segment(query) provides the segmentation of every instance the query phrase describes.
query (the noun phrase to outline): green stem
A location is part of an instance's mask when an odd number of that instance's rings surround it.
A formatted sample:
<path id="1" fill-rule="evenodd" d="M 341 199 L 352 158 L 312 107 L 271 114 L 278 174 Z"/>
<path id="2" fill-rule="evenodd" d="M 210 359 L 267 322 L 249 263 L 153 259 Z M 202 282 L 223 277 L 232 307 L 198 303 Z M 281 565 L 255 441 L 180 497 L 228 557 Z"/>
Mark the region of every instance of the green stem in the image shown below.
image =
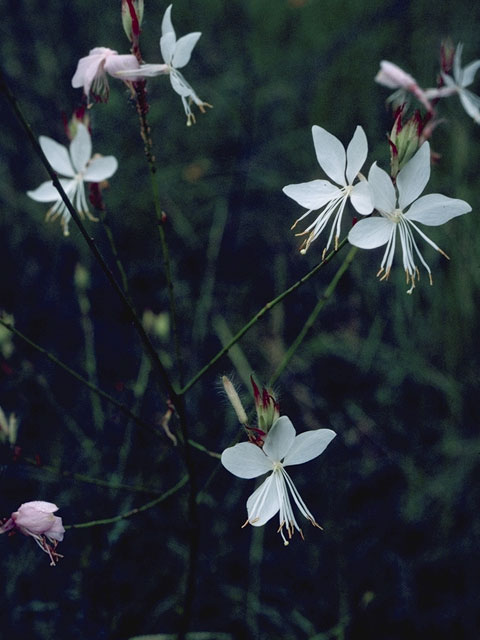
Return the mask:
<path id="1" fill-rule="evenodd" d="M 183 365 L 181 354 L 178 332 L 176 307 L 169 251 L 164 226 L 167 217 L 163 210 L 161 205 L 158 184 L 156 178 L 156 167 L 150 128 L 146 117 L 147 111 L 144 92 L 146 88 L 142 85 L 136 88 L 137 104 L 137 110 L 140 121 L 140 132 L 144 145 L 144 151 L 148 166 L 152 191 L 154 207 L 161 245 L 162 251 L 164 271 L 167 285 L 171 320 L 176 358 L 177 369 L 179 377 L 179 386 L 183 386 Z"/>
<path id="2" fill-rule="evenodd" d="M 110 245 L 111 250 L 121 279 L 122 285 L 123 290 L 131 303 L 131 297 L 129 292 L 128 281 L 124 267 L 119 255 L 117 249 L 112 232 L 110 226 L 107 221 L 107 215 L 105 209 L 100 210 L 100 219 Z"/>
<path id="3" fill-rule="evenodd" d="M 357 247 L 352 247 L 324 292 L 306 321 L 302 329 L 297 337 L 285 354 L 281 362 L 268 382 L 268 386 L 273 385 L 287 366 L 293 356 L 305 338 L 308 332 L 314 324 L 319 314 L 334 292 L 339 282 L 344 274 L 348 269 L 358 251 Z"/>
<path id="4" fill-rule="evenodd" d="M 74 278 L 77 297 L 81 315 L 81 324 L 84 336 L 85 358 L 85 368 L 91 385 L 98 387 L 97 364 L 96 359 L 94 339 L 94 331 L 93 324 L 90 317 L 90 302 L 87 294 L 88 280 L 88 275 L 85 269 L 78 264 L 76 274 L 83 270 L 84 276 Z M 104 415 L 99 396 L 95 392 L 91 390 L 90 395 L 94 427 L 99 432 L 103 431 L 104 423 Z"/>
<path id="5" fill-rule="evenodd" d="M 339 244 L 337 249 L 334 250 L 328 255 L 314 268 L 294 284 L 264 306 L 260 311 L 255 314 L 249 322 L 243 326 L 241 330 L 237 332 L 229 342 L 182 388 L 179 391 L 179 395 L 183 395 L 237 342 L 243 337 L 251 327 L 271 309 L 315 275 L 324 266 L 347 244 L 347 238 L 344 238 Z"/>
<path id="6" fill-rule="evenodd" d="M 83 474 L 71 472 L 66 470 L 62 470 L 54 466 L 42 464 L 39 466 L 36 460 L 26 457 L 21 457 L 25 462 L 39 470 L 47 472 L 54 475 L 72 479 L 76 481 L 116 490 L 123 490 L 131 492 L 142 493 L 153 495 L 159 494 L 163 495 L 163 492 L 157 489 L 151 489 L 147 487 L 130 485 L 122 483 L 108 481 L 93 477 Z"/>
<path id="7" fill-rule="evenodd" d="M 9 323 L 0 318 L 0 324 L 6 328 L 37 351 L 41 353 L 71 376 L 102 398 L 110 403 L 140 426 L 159 435 L 160 431 L 156 429 L 149 424 L 138 417 L 125 405 L 121 403 L 111 396 L 90 382 L 67 365 L 61 361 L 48 351 L 34 342 Z"/>
<path id="8" fill-rule="evenodd" d="M 166 499 L 180 490 L 188 481 L 188 475 L 185 475 L 179 482 L 160 496 L 149 502 L 139 507 L 122 514 L 109 518 L 68 525 L 64 525 L 66 529 L 73 529 L 88 528 L 93 526 L 108 525 L 131 517 L 154 507 Z"/>
<path id="9" fill-rule="evenodd" d="M 12 93 L 1 70 L 0 71 L 0 90 L 4 93 L 14 112 L 22 126 L 31 144 L 47 171 L 62 200 L 88 246 L 112 287 L 123 304 L 141 340 L 143 348 L 150 358 L 153 367 L 166 389 L 173 403 L 175 404 L 177 396 L 165 368 L 159 358 L 131 304 L 122 290 L 99 251 L 93 239 L 88 233 L 80 217 L 67 196 L 57 176 L 46 157 L 23 114 L 15 97 Z"/>

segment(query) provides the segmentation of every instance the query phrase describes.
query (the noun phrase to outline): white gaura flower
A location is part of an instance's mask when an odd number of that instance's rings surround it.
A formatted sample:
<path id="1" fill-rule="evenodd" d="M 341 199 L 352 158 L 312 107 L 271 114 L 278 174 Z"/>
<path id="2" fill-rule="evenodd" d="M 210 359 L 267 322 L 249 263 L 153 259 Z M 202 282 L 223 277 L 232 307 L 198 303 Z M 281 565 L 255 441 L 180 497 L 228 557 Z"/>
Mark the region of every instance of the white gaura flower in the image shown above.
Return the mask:
<path id="1" fill-rule="evenodd" d="M 285 533 L 290 540 L 296 528 L 303 539 L 303 533 L 296 520 L 290 500 L 291 495 L 300 512 L 315 526 L 321 528 L 301 498 L 292 480 L 284 467 L 305 463 L 321 454 L 336 435 L 332 430 L 322 429 L 306 432 L 297 436 L 289 417 L 283 416 L 277 419 L 268 433 L 262 448 L 250 442 L 239 443 L 225 450 L 222 454 L 221 460 L 224 467 L 239 478 L 254 478 L 270 472 L 270 474 L 248 499 L 247 504 L 248 518 L 244 525 L 262 526 L 279 511 L 279 530 L 286 546 L 288 542 Z"/>
<path id="2" fill-rule="evenodd" d="M 373 208 L 368 183 L 363 179 L 354 184 L 365 161 L 368 153 L 368 143 L 362 127 L 357 127 L 346 151 L 340 141 L 324 129 L 315 125 L 312 129 L 313 141 L 318 162 L 324 171 L 335 184 L 328 181 L 317 179 L 309 182 L 288 185 L 283 188 L 283 192 L 302 206 L 308 209 L 293 225 L 292 229 L 302 220 L 312 212 L 320 209 L 318 216 L 299 236 L 308 235 L 301 247 L 301 253 L 305 254 L 310 245 L 322 232 L 333 215 L 334 220 L 323 255 L 328 250 L 333 238 L 337 249 L 340 234 L 342 217 L 348 198 L 359 214 L 366 215 L 372 212 Z"/>
<path id="3" fill-rule="evenodd" d="M 82 87 L 88 101 L 91 94 L 96 100 L 107 102 L 109 94 L 109 86 L 106 73 L 117 78 L 116 72 L 124 70 L 134 71 L 139 68 L 139 64 L 135 56 L 131 54 L 119 54 L 115 51 L 105 47 L 97 47 L 89 51 L 89 55 L 84 57 L 79 60 L 75 73 L 72 79 L 72 87 L 77 88 Z M 134 75 L 125 80 L 125 82 L 133 82 L 139 78 Z"/>
<path id="4" fill-rule="evenodd" d="M 192 52 L 202 32 L 193 32 L 184 36 L 177 40 L 171 19 L 172 4 L 166 10 L 162 22 L 162 35 L 160 39 L 160 50 L 165 64 L 142 64 L 138 71 L 119 71 L 116 75 L 121 78 L 127 78 L 132 76 L 141 77 L 150 77 L 168 74 L 173 89 L 181 98 L 187 118 L 187 125 L 191 125 L 196 120 L 190 106 L 191 102 L 195 103 L 203 114 L 205 107 L 212 107 L 207 103 L 203 102 L 178 70 L 187 65 L 190 60 Z"/>
<path id="5" fill-rule="evenodd" d="M 97 220 L 91 214 L 88 207 L 85 192 L 84 182 L 98 183 L 111 177 L 117 169 L 118 165 L 116 158 L 112 156 L 92 158 L 92 146 L 90 134 L 84 124 L 79 122 L 76 134 L 70 144 L 69 150 L 49 137 L 39 136 L 40 145 L 52 168 L 61 176 L 60 181 L 61 185 L 80 216 L 86 215 L 90 220 Z M 46 219 L 51 221 L 61 216 L 61 222 L 65 236 L 69 235 L 68 226 L 71 216 L 65 204 L 51 181 L 43 182 L 36 190 L 26 192 L 30 198 L 39 202 L 54 202 L 53 206 L 47 212 Z"/>
<path id="6" fill-rule="evenodd" d="M 461 67 L 461 60 L 463 44 L 459 43 L 456 48 L 453 63 L 453 78 L 449 75 L 442 72 L 442 77 L 446 86 L 436 89 L 429 89 L 425 92 L 430 99 L 446 97 L 457 93 L 463 106 L 468 115 L 472 117 L 477 124 L 480 124 L 480 97 L 465 88 L 473 83 L 476 73 L 480 67 L 480 60 L 473 61 L 464 68 Z"/>
<path id="7" fill-rule="evenodd" d="M 466 201 L 451 198 L 438 194 L 431 194 L 420 197 L 430 177 L 430 145 L 426 141 L 398 174 L 396 180 L 396 191 L 389 175 L 375 164 L 370 169 L 368 180 L 373 196 L 373 203 L 381 217 L 372 217 L 358 222 L 349 233 L 348 239 L 351 244 L 363 249 L 371 249 L 387 244 L 378 275 L 382 280 L 388 278 L 393 260 L 398 232 L 403 255 L 403 262 L 407 283 L 411 285 L 407 293 L 412 293 L 415 286 L 415 280 L 419 278 L 419 271 L 415 261 L 417 256 L 429 274 L 430 284 L 432 284 L 431 270 L 419 250 L 414 235 L 414 230 L 429 244 L 443 255 L 449 258 L 433 241 L 426 236 L 416 224 L 417 222 L 430 226 L 441 225 L 455 217 L 470 212 L 471 208 Z"/>

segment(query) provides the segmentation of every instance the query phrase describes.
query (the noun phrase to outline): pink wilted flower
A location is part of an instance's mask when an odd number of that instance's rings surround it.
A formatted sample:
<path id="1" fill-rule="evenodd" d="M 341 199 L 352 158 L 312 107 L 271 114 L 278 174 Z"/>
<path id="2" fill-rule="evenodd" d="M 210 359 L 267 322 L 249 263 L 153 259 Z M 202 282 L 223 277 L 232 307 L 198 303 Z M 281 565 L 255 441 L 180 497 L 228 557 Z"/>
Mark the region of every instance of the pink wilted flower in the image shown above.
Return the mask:
<path id="1" fill-rule="evenodd" d="M 65 530 L 62 523 L 62 518 L 52 514 L 59 509 L 55 504 L 43 501 L 31 501 L 21 505 L 17 511 L 12 513 L 10 517 L 0 527 L 0 533 L 13 532 L 17 530 L 27 536 L 31 536 L 42 550 L 49 555 L 51 562 L 51 566 L 55 566 L 56 562 L 62 556 L 55 551 L 59 541 L 62 542 Z"/>
<path id="2" fill-rule="evenodd" d="M 88 100 L 90 93 L 96 101 L 100 101 L 107 102 L 109 95 L 109 88 L 108 79 L 106 73 L 114 77 L 120 77 L 114 74 L 120 71 L 133 71 L 139 68 L 139 64 L 135 56 L 131 54 L 119 54 L 115 51 L 105 47 L 96 47 L 89 52 L 89 55 L 84 57 L 79 60 L 76 71 L 72 79 L 72 86 L 75 88 L 83 87 L 84 92 Z M 123 79 L 128 85 L 138 79 L 134 76 Z"/>
<path id="3" fill-rule="evenodd" d="M 385 60 L 380 61 L 380 69 L 375 77 L 375 81 L 391 89 L 397 89 L 401 92 L 409 92 L 415 96 L 425 107 L 430 113 L 434 110 L 424 90 L 418 84 L 414 78 L 395 64 Z M 398 97 L 396 91 L 388 100 L 394 100 Z"/>

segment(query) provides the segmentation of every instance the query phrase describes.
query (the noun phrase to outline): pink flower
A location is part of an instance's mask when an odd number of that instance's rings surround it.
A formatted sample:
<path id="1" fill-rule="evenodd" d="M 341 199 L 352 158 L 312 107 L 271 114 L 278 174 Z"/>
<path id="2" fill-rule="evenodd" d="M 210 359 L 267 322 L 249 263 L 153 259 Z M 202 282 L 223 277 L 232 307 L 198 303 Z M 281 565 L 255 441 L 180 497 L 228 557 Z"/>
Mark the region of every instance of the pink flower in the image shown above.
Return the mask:
<path id="1" fill-rule="evenodd" d="M 375 81 L 391 89 L 398 89 L 412 93 L 425 107 L 430 113 L 433 110 L 424 90 L 420 88 L 415 79 L 395 64 L 385 60 L 380 61 L 380 69 L 375 77 Z M 396 95 L 394 94 L 391 99 Z"/>
<path id="2" fill-rule="evenodd" d="M 103 47 L 96 47 L 90 51 L 88 56 L 81 58 L 78 63 L 76 71 L 72 79 L 72 86 L 75 88 L 83 87 L 84 92 L 88 99 L 90 94 L 94 97 L 96 101 L 107 101 L 109 94 L 109 85 L 106 73 L 116 78 L 116 72 L 126 70 L 135 70 L 139 68 L 139 64 L 135 56 L 131 54 L 119 55 L 116 51 Z M 137 77 L 130 77 L 124 82 L 135 82 Z"/>
<path id="3" fill-rule="evenodd" d="M 0 528 L 0 533 L 17 530 L 27 536 L 31 536 L 43 551 L 49 555 L 51 562 L 51 567 L 55 565 L 57 559 L 63 557 L 56 552 L 57 543 L 63 540 L 65 530 L 63 526 L 61 518 L 52 514 L 59 509 L 55 504 L 43 501 L 31 501 L 21 505 L 17 511 L 13 513 Z"/>

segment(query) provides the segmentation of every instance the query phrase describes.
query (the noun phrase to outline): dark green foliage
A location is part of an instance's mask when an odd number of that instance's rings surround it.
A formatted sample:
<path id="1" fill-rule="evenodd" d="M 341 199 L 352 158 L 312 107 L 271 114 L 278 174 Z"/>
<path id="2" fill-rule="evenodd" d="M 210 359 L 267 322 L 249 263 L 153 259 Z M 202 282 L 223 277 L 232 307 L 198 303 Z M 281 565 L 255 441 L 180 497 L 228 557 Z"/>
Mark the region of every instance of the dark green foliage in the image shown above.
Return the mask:
<path id="1" fill-rule="evenodd" d="M 436 131 L 431 144 L 441 155 L 427 190 L 467 200 L 474 211 L 428 233 L 451 258 L 449 262 L 429 248 L 424 251 L 434 275 L 433 288 L 423 276 L 413 295 L 408 297 L 398 254 L 389 283 L 375 279 L 383 251 L 361 252 L 277 385 L 282 410 L 299 430 L 332 427 L 339 435 L 321 458 L 291 471 L 302 495 L 326 531 L 304 527 L 306 542 L 296 539 L 285 549 L 272 521 L 262 530 L 240 529 L 254 484 L 228 475 L 213 457 L 193 451 L 201 488 L 216 471 L 200 502 L 200 559 L 192 630 L 225 632 L 233 638 L 427 640 L 475 640 L 478 636 L 479 514 L 479 317 L 480 253 L 477 227 L 480 132 L 454 96 L 441 105 L 446 119 Z M 301 209 L 281 193 L 282 186 L 322 176 L 315 159 L 310 126 L 319 124 L 347 143 L 358 123 L 368 134 L 371 160 L 388 169 L 387 135 L 393 121 L 384 103 L 389 91 L 372 82 L 381 58 L 396 62 L 426 86 L 435 85 L 440 40 L 448 35 L 465 44 L 464 64 L 478 57 L 479 6 L 464 2 L 375 2 L 302 0 L 176 0 L 172 16 L 178 36 L 197 30 L 204 32 L 184 73 L 200 97 L 215 106 L 187 129 L 181 103 L 165 76 L 148 81 L 149 113 L 172 263 L 186 381 L 220 349 L 222 327 L 234 333 L 263 305 L 319 263 L 322 239 L 303 257 L 290 227 Z M 66 558 L 54 569 L 30 539 L 0 537 L 2 592 L 0 635 L 39 638 L 129 638 L 139 634 L 171 633 L 178 629 L 188 542 L 185 489 L 153 509 L 116 524 L 68 531 L 60 549 Z M 130 423 L 121 412 L 104 402 L 95 423 L 90 392 L 17 338 L 13 354 L 0 357 L 0 407 L 20 416 L 19 459 L 0 451 L 0 515 L 7 515 L 25 501 L 39 499 L 57 502 L 66 525 L 123 514 L 173 486 L 184 474 L 180 449 Z M 157 428 L 167 406 L 152 377 L 135 396 L 142 359 L 140 342 L 73 224 L 70 238 L 64 240 L 58 223 L 43 224 L 46 207 L 24 195 L 47 178 L 3 96 L 0 102 L 2 162 L 0 166 L 0 308 L 13 315 L 18 329 L 85 376 L 85 343 L 73 273 L 78 261 L 90 271 L 89 291 L 99 386 Z M 0 15 L 0 56 L 4 71 L 34 131 L 66 144 L 61 114 L 69 116 L 82 97 L 70 84 L 78 59 L 95 46 L 107 46 L 126 54 L 129 48 L 121 27 L 118 3 L 5 0 Z M 162 259 L 135 108 L 122 84 L 112 80 L 110 102 L 90 109 L 94 151 L 118 157 L 119 168 L 104 193 L 108 217 L 138 313 L 168 311 Z M 258 380 L 268 381 L 340 264 L 342 255 L 264 318 L 239 343 L 246 362 L 235 374 L 240 380 L 254 370 Z M 221 451 L 239 434 L 231 409 L 217 392 L 219 376 L 237 367 L 225 356 L 186 396 L 191 437 L 212 451 Z M 141 47 L 147 62 L 160 62 L 160 24 L 166 4 L 146 0 Z M 152 489 L 152 494 L 109 489 L 60 476 L 60 470 Z M 117 276 L 103 226 L 88 222 L 88 228 Z M 175 380 L 172 336 L 155 343 Z"/>

